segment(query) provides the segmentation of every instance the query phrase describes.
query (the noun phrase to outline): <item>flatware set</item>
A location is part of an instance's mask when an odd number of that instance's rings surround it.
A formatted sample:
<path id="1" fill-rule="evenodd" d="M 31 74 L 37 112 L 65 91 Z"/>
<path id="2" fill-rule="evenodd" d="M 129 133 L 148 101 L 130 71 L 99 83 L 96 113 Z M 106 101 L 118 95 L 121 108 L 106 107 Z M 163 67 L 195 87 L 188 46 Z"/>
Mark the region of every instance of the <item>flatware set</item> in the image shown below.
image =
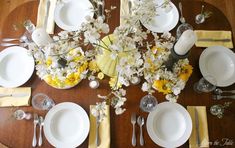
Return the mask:
<path id="1" fill-rule="evenodd" d="M 137 113 L 132 113 L 131 118 L 131 122 L 133 126 L 132 141 L 132 146 L 135 147 L 136 145 L 136 136 L 135 127 L 136 121 L 139 126 L 140 130 L 140 137 L 139 141 L 141 146 L 144 146 L 144 141 L 142 128 L 144 124 L 144 117 L 139 116 L 137 119 L 136 114 Z"/>

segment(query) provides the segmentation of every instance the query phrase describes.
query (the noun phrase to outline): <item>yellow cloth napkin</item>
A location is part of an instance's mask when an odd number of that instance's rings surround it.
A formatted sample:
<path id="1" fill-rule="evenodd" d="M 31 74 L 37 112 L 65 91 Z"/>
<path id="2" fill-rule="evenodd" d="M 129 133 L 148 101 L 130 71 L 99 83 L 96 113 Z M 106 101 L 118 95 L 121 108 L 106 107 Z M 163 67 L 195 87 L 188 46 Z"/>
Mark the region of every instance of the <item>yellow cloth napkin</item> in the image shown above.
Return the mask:
<path id="1" fill-rule="evenodd" d="M 4 88 L 0 87 L 0 94 L 3 95 L 9 95 L 14 94 L 13 96 L 1 97 L 0 98 L 0 107 L 15 106 L 28 106 L 30 105 L 30 101 L 29 101 L 31 94 L 31 88 L 29 87 L 12 88 Z"/>
<path id="2" fill-rule="evenodd" d="M 129 5 L 128 4 L 129 0 L 120 0 L 120 25 L 122 25 L 126 22 L 124 21 L 122 16 L 127 16 L 125 15 L 129 14 Z"/>
<path id="3" fill-rule="evenodd" d="M 9 148 L 1 143 L 0 144 L 0 148 Z"/>
<path id="4" fill-rule="evenodd" d="M 46 29 L 47 33 L 52 34 L 54 33 L 54 25 L 55 27 L 54 19 L 54 13 L 56 5 L 57 0 L 40 0 L 39 7 L 38 7 L 37 24 L 37 28 L 41 28 L 46 26 Z M 49 10 L 46 9 L 50 8 L 49 9 Z"/>
<path id="5" fill-rule="evenodd" d="M 228 48 L 233 48 L 232 34 L 231 31 L 216 31 L 200 30 L 195 30 L 195 32 L 197 36 L 198 41 L 197 41 L 195 45 L 198 47 L 206 47 L 219 45 L 224 46 Z M 227 39 L 231 41 L 217 41 L 221 39 Z M 206 39 L 211 39 L 209 40 Z"/>
<path id="6" fill-rule="evenodd" d="M 91 110 L 94 106 L 95 105 L 91 105 L 90 108 L 90 126 L 89 141 L 88 148 L 110 148 L 110 109 L 108 105 L 106 107 L 105 114 L 107 115 L 104 119 L 100 124 L 99 128 L 100 142 L 101 142 L 99 146 L 100 147 L 96 147 L 95 138 L 96 140 L 96 118 L 91 114 Z"/>
<path id="7" fill-rule="evenodd" d="M 208 148 L 209 146 L 209 142 L 208 129 L 207 120 L 206 107 L 204 106 L 188 106 L 187 109 L 192 119 L 193 128 L 192 131 L 191 136 L 189 140 L 189 147 L 192 148 L 198 148 L 199 146 L 197 144 L 197 135 L 195 117 L 195 108 L 197 111 L 198 115 L 199 127 L 200 147 Z"/>

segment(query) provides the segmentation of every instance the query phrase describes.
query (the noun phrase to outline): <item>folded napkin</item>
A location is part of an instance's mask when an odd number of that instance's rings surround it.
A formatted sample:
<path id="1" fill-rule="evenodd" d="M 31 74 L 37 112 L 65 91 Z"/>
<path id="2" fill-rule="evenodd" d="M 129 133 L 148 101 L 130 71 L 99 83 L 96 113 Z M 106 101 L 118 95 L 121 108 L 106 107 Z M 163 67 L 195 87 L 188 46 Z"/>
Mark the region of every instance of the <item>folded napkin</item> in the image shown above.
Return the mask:
<path id="1" fill-rule="evenodd" d="M 56 5 L 57 0 L 40 0 L 39 7 L 38 7 L 37 24 L 37 28 L 40 28 L 45 27 L 45 28 L 47 32 L 47 33 L 52 34 L 54 33 L 54 25 L 55 27 L 54 18 L 54 13 Z"/>
<path id="2" fill-rule="evenodd" d="M 0 148 L 9 148 L 1 143 L 0 144 Z"/>
<path id="3" fill-rule="evenodd" d="M 0 144 L 0 148 L 8 148 L 8 147 L 1 143 Z"/>
<path id="4" fill-rule="evenodd" d="M 99 128 L 100 142 L 101 142 L 99 146 L 97 147 L 96 144 L 96 118 L 91 114 L 91 110 L 94 106 L 95 105 L 91 105 L 90 108 L 90 128 L 89 139 L 89 143 L 88 148 L 106 148 L 110 148 L 110 110 L 108 104 L 106 107 L 105 114 L 107 115 L 104 119 L 100 124 Z"/>
<path id="5" fill-rule="evenodd" d="M 198 40 L 195 45 L 198 47 L 206 47 L 219 45 L 224 46 L 228 48 L 233 48 L 232 34 L 231 31 L 216 31 L 200 30 L 195 30 L 196 35 Z"/>
<path id="6" fill-rule="evenodd" d="M 120 0 L 120 25 L 122 25 L 126 22 L 123 20 L 123 16 L 127 16 L 125 15 L 129 14 L 129 5 L 128 4 L 129 0 Z"/>
<path id="7" fill-rule="evenodd" d="M 15 106 L 29 106 L 30 104 L 30 103 L 31 89 L 30 87 L 11 88 L 1 88 L 0 86 L 0 107 Z M 5 96 L 5 95 L 9 95 L 9 96 Z M 13 96 L 10 96 L 11 94 Z"/>
<path id="8" fill-rule="evenodd" d="M 197 132 L 196 128 L 195 113 L 195 108 L 196 110 L 198 115 L 199 131 L 200 143 L 200 147 L 208 148 L 209 146 L 209 142 L 208 129 L 207 120 L 206 107 L 204 106 L 188 106 L 187 109 L 192 119 L 193 128 L 192 131 L 191 136 L 189 140 L 189 147 L 192 148 L 198 148 L 199 146 L 197 144 Z"/>

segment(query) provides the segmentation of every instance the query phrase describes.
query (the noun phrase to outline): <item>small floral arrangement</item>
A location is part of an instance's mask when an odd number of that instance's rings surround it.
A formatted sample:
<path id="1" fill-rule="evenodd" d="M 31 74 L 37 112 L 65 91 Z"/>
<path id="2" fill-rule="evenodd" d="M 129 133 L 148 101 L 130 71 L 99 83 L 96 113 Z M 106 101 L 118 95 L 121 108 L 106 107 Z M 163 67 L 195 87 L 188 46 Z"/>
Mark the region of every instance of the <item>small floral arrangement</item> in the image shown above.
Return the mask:
<path id="1" fill-rule="evenodd" d="M 164 63 L 168 60 L 170 53 L 171 55 L 170 49 L 172 49 L 174 44 L 175 38 L 170 35 L 172 34 L 168 33 L 164 33 L 161 37 L 159 37 L 155 34 L 154 33 L 155 39 L 156 37 L 158 41 L 156 43 L 154 47 L 148 49 L 144 54 L 144 77 L 146 81 L 142 86 L 142 90 L 147 92 L 152 93 L 156 90 L 166 95 L 166 99 L 173 102 L 176 102 L 179 94 L 180 94 L 181 90 L 183 90 L 189 77 L 191 76 L 192 72 L 192 67 L 189 63 L 188 59 L 183 59 L 178 61 L 173 67 L 172 71 L 167 70 Z"/>

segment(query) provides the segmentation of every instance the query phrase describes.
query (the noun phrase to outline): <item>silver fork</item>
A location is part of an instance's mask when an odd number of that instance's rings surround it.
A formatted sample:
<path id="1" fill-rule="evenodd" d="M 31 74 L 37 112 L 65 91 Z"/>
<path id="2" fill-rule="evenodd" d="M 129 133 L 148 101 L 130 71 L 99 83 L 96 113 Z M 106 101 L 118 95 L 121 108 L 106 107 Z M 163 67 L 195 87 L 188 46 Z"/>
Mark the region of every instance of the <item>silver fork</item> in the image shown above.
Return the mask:
<path id="1" fill-rule="evenodd" d="M 38 122 L 39 124 L 39 119 L 37 114 L 34 114 L 34 129 L 33 133 L 34 131 L 33 136 L 32 145 L 34 148 L 37 144 L 36 133 L 36 129 Z"/>
<path id="2" fill-rule="evenodd" d="M 136 136 L 135 131 L 136 117 L 136 113 L 132 113 L 131 120 L 131 122 L 133 126 L 132 139 L 132 145 L 135 146 L 136 146 Z"/>
<path id="3" fill-rule="evenodd" d="M 1 43 L 0 46 L 6 47 L 13 46 L 19 46 L 21 44 L 11 43 Z"/>
<path id="4" fill-rule="evenodd" d="M 23 42 L 28 39 L 27 38 L 24 34 L 23 36 L 22 36 L 19 38 L 4 38 L 3 37 L 2 42 L 6 42 L 17 41 Z"/>

